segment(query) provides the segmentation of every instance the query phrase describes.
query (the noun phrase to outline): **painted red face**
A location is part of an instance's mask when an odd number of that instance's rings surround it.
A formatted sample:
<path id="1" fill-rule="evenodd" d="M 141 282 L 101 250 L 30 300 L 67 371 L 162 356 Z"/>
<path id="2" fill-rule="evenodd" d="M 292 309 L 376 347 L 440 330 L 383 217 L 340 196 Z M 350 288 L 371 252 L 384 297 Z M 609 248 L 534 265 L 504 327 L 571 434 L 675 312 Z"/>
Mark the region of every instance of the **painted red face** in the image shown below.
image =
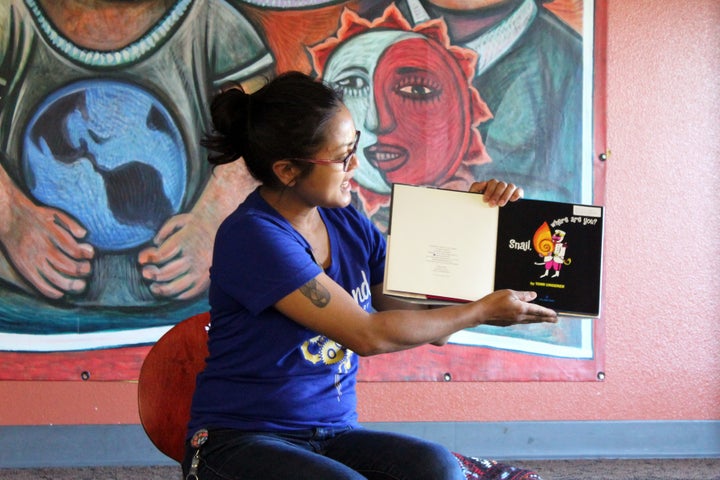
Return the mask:
<path id="1" fill-rule="evenodd" d="M 389 182 L 420 184 L 440 184 L 450 179 L 460 164 L 468 147 L 471 127 L 470 102 L 467 80 L 457 63 L 446 48 L 434 41 L 424 38 L 413 38 L 403 40 L 389 47 L 379 59 L 374 78 L 375 89 L 374 94 L 379 122 L 378 143 L 366 149 L 365 156 L 383 172 Z"/>

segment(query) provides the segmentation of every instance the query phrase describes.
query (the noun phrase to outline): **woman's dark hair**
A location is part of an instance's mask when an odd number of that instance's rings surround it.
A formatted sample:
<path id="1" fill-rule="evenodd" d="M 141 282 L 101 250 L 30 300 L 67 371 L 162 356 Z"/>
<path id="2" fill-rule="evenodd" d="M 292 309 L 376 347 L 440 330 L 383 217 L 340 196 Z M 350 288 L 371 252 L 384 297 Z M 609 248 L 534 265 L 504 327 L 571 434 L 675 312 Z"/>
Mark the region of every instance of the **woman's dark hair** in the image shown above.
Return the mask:
<path id="1" fill-rule="evenodd" d="M 324 142 L 325 126 L 342 104 L 342 98 L 339 92 L 303 73 L 297 72 L 286 72 L 271 80 L 257 91 L 249 95 L 240 88 L 231 88 L 217 95 L 211 103 L 212 133 L 206 134 L 200 143 L 211 151 L 208 161 L 215 166 L 230 163 L 242 156 L 251 175 L 268 186 L 274 187 L 281 186 L 272 169 L 272 165 L 276 160 L 298 158 L 313 158 Z M 302 176 L 314 166 L 307 163 L 298 164 Z"/>

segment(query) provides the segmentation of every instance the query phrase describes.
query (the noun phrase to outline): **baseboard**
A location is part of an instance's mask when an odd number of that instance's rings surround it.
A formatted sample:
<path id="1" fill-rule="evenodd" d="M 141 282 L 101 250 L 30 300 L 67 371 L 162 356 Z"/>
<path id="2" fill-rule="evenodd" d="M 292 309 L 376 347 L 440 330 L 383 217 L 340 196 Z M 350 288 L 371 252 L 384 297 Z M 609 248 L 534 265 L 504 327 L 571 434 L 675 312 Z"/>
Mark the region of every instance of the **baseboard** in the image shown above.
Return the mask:
<path id="1" fill-rule="evenodd" d="M 466 455 L 500 460 L 626 458 L 720 458 L 720 421 L 568 421 L 563 422 L 446 422 L 370 423 L 366 427 L 410 434 L 442 443 L 452 450 Z M 140 425 L 75 425 L 71 426 L 0 426 L 0 468 L 19 468 L 177 465 L 174 461 L 159 452 L 149 440 Z"/>

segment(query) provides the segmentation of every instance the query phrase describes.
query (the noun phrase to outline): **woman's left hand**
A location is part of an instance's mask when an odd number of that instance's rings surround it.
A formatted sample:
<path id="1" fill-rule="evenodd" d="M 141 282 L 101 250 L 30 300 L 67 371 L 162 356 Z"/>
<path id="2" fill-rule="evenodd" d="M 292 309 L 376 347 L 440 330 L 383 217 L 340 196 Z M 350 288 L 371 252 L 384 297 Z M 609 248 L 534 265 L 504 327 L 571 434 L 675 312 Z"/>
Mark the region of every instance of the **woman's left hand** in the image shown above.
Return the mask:
<path id="1" fill-rule="evenodd" d="M 474 182 L 470 187 L 469 192 L 482 193 L 485 201 L 491 206 L 504 206 L 510 201 L 515 201 L 523 197 L 523 189 L 511 183 L 508 183 L 494 179 L 486 181 Z"/>

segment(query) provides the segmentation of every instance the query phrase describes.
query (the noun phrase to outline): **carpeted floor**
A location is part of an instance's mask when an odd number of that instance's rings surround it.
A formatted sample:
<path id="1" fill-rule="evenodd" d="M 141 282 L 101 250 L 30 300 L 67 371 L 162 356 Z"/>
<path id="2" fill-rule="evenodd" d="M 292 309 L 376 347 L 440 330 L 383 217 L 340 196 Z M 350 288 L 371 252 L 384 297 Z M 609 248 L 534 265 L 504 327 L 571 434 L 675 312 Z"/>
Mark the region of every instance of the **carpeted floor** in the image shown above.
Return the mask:
<path id="1" fill-rule="evenodd" d="M 710 459 L 672 459 L 658 460 L 644 459 L 622 460 L 568 460 L 516 462 L 524 466 L 532 469 L 542 476 L 544 480 L 584 480 L 588 479 L 607 480 L 720 480 L 720 457 Z"/>
<path id="2" fill-rule="evenodd" d="M 720 480 L 720 457 L 710 459 L 686 459 L 582 460 L 518 461 L 506 462 L 511 464 L 534 470 L 545 480 L 715 480 Z M 0 469 L 0 480 L 134 480 L 182 480 L 179 467 L 167 466 L 157 467 L 94 467 L 70 469 L 62 468 L 32 469 Z"/>

